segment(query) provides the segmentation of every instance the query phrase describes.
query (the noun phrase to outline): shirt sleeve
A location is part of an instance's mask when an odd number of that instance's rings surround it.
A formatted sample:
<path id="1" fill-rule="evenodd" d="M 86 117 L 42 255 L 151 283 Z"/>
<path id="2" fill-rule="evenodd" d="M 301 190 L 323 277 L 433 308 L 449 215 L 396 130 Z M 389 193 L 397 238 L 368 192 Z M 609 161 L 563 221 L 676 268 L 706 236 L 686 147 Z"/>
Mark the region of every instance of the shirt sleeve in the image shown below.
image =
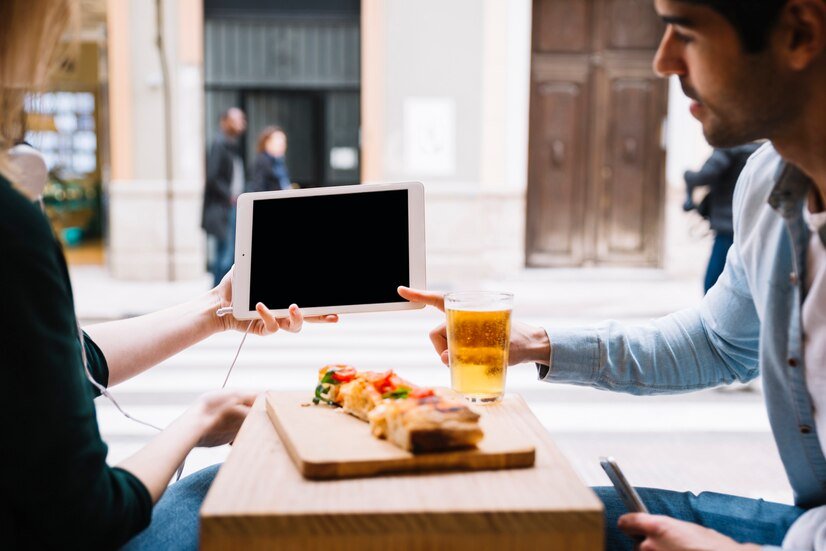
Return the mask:
<path id="1" fill-rule="evenodd" d="M 0 317 L 0 367 L 3 371 L 3 383 L 0 387 L 0 433 L 10 447 L 2 453 L 0 473 L 0 492 L 11 515 L 11 537 L 34 547 L 117 548 L 148 525 L 151 517 L 152 501 L 148 490 L 135 476 L 124 470 L 110 467 L 106 464 L 107 447 L 100 437 L 91 387 L 83 373 L 78 335 L 67 271 L 62 256 L 45 219 L 35 208 L 26 210 L 26 203 L 11 204 L 8 196 L 0 192 L 0 245 L 5 255 L 0 271 L 0 289 L 4 290 L 4 315 Z M 90 339 L 84 339 L 94 377 L 105 383 L 109 376 L 103 356 Z"/>
<path id="2" fill-rule="evenodd" d="M 758 376 L 759 319 L 751 297 L 736 244 L 729 251 L 726 267 L 717 284 L 712 288 L 698 307 L 684 310 L 641 325 L 624 325 L 613 320 L 590 329 L 568 330 L 547 330 L 552 349 L 550 366 L 538 366 L 539 378 L 545 381 L 587 386 L 642 395 L 686 392 L 733 382 L 750 380 Z"/>
<path id="3" fill-rule="evenodd" d="M 104 354 L 98 346 L 84 330 L 83 332 L 83 343 L 87 360 L 89 371 L 93 379 L 104 388 L 108 387 L 109 372 L 107 363 Z M 89 383 L 90 388 L 95 397 L 99 396 L 100 392 L 97 387 Z"/>

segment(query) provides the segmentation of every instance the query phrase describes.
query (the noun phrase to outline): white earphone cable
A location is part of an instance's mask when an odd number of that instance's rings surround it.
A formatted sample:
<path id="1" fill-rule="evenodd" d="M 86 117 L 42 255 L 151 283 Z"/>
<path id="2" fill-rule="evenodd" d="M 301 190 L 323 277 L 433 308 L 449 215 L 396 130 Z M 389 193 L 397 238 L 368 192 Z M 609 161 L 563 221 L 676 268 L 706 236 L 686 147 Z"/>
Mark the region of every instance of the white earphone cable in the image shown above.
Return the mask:
<path id="1" fill-rule="evenodd" d="M 107 388 L 94 379 L 88 367 L 88 361 L 85 346 L 84 334 L 78 320 L 77 327 L 81 351 L 81 355 L 85 376 L 92 385 L 115 406 L 117 410 L 127 418 L 135 422 L 146 426 L 161 432 L 163 429 L 155 425 L 132 416 L 121 407 L 112 395 Z M 221 388 L 225 388 L 231 373 L 236 363 L 254 320 L 251 320 L 247 326 Z M 177 469 L 175 480 L 180 480 L 186 461 L 187 455 Z M 232 307 L 218 309 L 217 314 L 220 318 L 232 312 Z"/>
<path id="2" fill-rule="evenodd" d="M 232 372 L 249 331 L 250 330 L 254 320 L 251 320 L 248 324 L 238 348 L 235 355 L 221 388 L 224 389 Z M 221 316 L 220 312 L 218 315 Z"/>

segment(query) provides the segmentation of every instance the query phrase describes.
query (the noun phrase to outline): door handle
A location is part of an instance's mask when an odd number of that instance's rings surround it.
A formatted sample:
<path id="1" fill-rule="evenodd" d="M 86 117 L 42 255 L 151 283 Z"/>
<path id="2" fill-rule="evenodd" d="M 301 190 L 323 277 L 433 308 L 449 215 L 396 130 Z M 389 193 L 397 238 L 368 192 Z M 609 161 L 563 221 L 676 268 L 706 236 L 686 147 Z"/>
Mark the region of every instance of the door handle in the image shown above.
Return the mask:
<path id="1" fill-rule="evenodd" d="M 554 139 L 551 145 L 551 154 L 552 164 L 556 167 L 561 167 L 565 160 L 565 145 L 563 141 L 559 139 Z"/>
<path id="2" fill-rule="evenodd" d="M 633 163 L 637 160 L 638 144 L 638 140 L 632 137 L 627 137 L 623 139 L 623 150 L 622 154 L 623 160 L 629 163 Z"/>

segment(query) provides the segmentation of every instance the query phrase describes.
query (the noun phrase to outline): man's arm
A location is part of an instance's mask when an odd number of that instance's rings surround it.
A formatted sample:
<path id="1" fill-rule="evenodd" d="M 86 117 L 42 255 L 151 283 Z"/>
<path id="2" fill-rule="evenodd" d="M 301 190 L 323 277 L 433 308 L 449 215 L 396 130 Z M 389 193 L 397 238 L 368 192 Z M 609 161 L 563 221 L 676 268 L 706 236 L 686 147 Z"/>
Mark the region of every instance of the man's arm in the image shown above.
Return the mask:
<path id="1" fill-rule="evenodd" d="M 759 322 L 735 248 L 731 248 L 725 271 L 699 307 L 678 312 L 643 325 L 629 326 L 614 322 L 608 322 L 591 329 L 546 330 L 513 321 L 509 361 L 510 365 L 526 362 L 536 362 L 540 379 L 549 382 L 566 383 L 637 394 L 657 394 L 680 393 L 730 383 L 735 380 L 748 381 L 758 376 Z M 400 287 L 399 294 L 410 302 L 423 303 L 444 310 L 443 294 Z M 431 340 L 443 363 L 448 364 L 447 340 L 444 323 L 430 332 Z"/>
<path id="2" fill-rule="evenodd" d="M 548 330 L 552 349 L 549 367 L 538 365 L 540 378 L 546 381 L 582 385 L 637 394 L 659 394 L 684 392 L 731 383 L 735 380 L 748 381 L 758 376 L 759 320 L 751 297 L 736 245 L 730 249 L 725 270 L 717 284 L 712 288 L 698 307 L 678 312 L 643 325 L 631 326 L 608 322 L 589 330 Z"/>

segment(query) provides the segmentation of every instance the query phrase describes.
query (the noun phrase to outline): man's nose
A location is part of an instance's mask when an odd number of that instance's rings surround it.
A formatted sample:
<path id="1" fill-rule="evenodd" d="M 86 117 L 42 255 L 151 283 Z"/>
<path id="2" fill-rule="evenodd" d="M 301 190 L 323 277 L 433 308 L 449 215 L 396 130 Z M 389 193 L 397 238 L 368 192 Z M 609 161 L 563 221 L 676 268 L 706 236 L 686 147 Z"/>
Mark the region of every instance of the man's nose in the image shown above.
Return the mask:
<path id="1" fill-rule="evenodd" d="M 653 69 L 659 76 L 666 77 L 672 75 L 676 75 L 681 76 L 687 73 L 686 67 L 681 55 L 682 50 L 675 38 L 672 27 L 668 26 L 665 32 L 653 61 Z"/>

